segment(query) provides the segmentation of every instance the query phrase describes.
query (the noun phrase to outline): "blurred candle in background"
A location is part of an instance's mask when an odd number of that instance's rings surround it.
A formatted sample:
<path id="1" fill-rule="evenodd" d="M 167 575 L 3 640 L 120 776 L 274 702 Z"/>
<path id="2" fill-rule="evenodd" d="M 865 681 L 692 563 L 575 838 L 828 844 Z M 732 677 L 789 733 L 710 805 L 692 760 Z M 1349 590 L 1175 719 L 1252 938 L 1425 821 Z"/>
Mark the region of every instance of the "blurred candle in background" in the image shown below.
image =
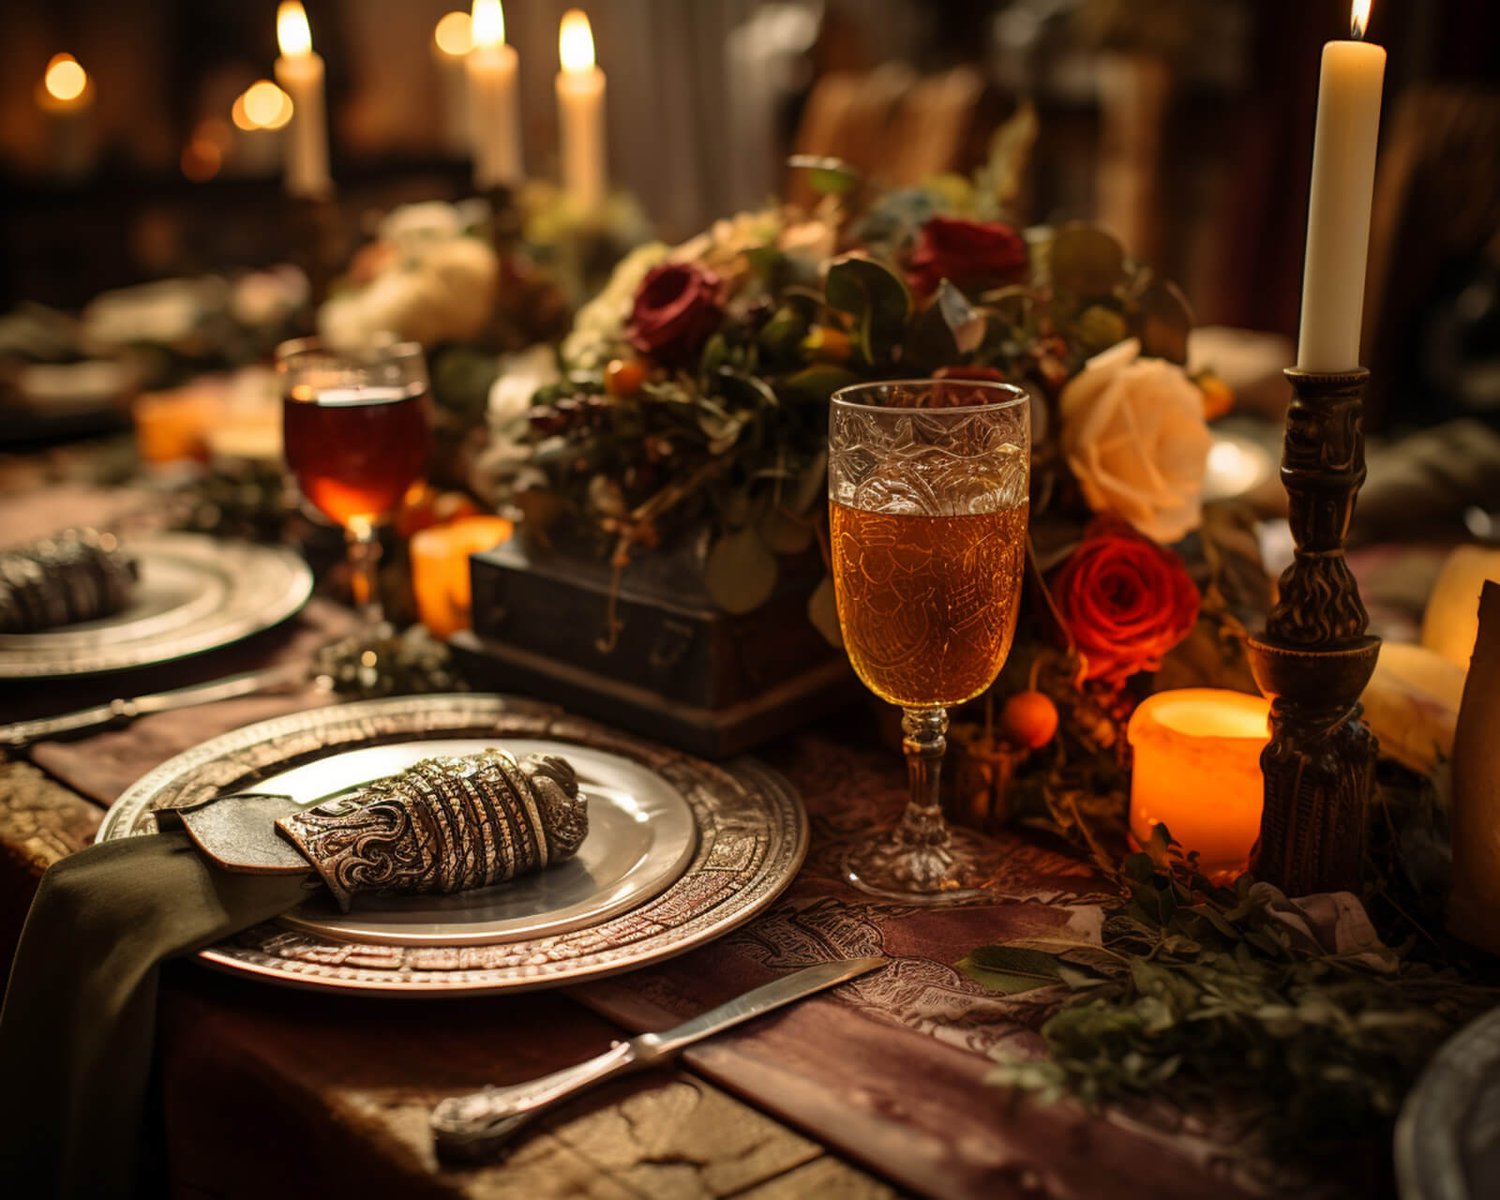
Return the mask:
<path id="1" fill-rule="evenodd" d="M 1380 113 L 1386 53 L 1383 48 L 1362 41 L 1370 13 L 1370 0 L 1355 0 L 1350 20 L 1353 39 L 1327 42 L 1321 62 L 1297 362 L 1298 369 L 1321 372 L 1344 372 L 1360 366 L 1360 337 Z"/>
<path id="2" fill-rule="evenodd" d="M 1269 702 L 1263 698 L 1226 690 L 1194 688 L 1165 691 L 1148 697 L 1135 709 L 1126 732 L 1133 754 L 1129 828 L 1136 841 L 1145 846 L 1156 824 L 1164 824 L 1185 851 L 1198 851 L 1201 872 L 1211 877 L 1238 874 L 1245 869 L 1260 829 L 1264 786 L 1259 756 L 1269 740 Z"/>
<path id="3" fill-rule="evenodd" d="M 235 132 L 232 141 L 231 165 L 235 173 L 249 175 L 270 175 L 281 156 L 282 131 L 291 121 L 294 109 L 290 96 L 273 82 L 263 79 L 253 83 L 236 98 L 231 108 L 231 121 Z"/>
<path id="4" fill-rule="evenodd" d="M 470 125 L 473 142 L 474 180 L 477 190 L 518 185 L 522 179 L 519 110 L 517 98 L 517 54 L 505 41 L 504 15 L 500 0 L 473 0 L 470 33 L 473 45 L 466 58 Z"/>
<path id="5" fill-rule="evenodd" d="M 434 636 L 444 639 L 471 625 L 471 590 L 470 555 L 491 549 L 510 538 L 514 526 L 508 519 L 496 516 L 476 515 L 419 531 L 412 535 L 409 546 L 413 588 L 421 621 Z"/>
<path id="6" fill-rule="evenodd" d="M 556 87 L 560 116 L 560 155 L 562 184 L 567 195 L 585 212 L 594 210 L 602 203 L 606 190 L 604 123 L 605 76 L 596 64 L 594 42 L 587 15 L 574 8 L 563 15 L 559 35 L 560 71 L 557 76 Z"/>
<path id="7" fill-rule="evenodd" d="M 281 53 L 275 64 L 276 80 L 291 98 L 292 115 L 285 143 L 286 184 L 289 194 L 302 197 L 321 197 L 330 194 L 327 120 L 324 90 L 324 66 L 322 58 L 313 51 L 310 30 L 305 11 L 299 0 L 283 0 L 277 12 L 277 37 Z"/>
<path id="8" fill-rule="evenodd" d="M 95 90 L 86 71 L 70 53 L 59 53 L 52 57 L 36 90 L 36 100 L 47 119 L 47 172 L 62 179 L 75 179 L 87 173 L 92 166 L 94 151 L 92 113 Z"/>
<path id="9" fill-rule="evenodd" d="M 465 61 L 473 46 L 471 15 L 462 11 L 450 11 L 440 18 L 434 29 L 433 54 L 438 75 L 443 145 L 451 154 L 461 155 L 467 152 L 471 143 Z"/>

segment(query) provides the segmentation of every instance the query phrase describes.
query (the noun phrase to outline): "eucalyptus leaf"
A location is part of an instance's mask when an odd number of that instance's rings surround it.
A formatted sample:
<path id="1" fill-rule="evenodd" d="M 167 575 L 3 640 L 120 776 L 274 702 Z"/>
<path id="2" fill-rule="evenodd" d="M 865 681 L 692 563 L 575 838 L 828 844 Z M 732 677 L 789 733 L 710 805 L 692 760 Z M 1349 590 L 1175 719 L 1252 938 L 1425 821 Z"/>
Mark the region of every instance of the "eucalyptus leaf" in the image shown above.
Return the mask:
<path id="1" fill-rule="evenodd" d="M 1168 281 L 1153 278 L 1136 299 L 1136 333 L 1140 340 L 1142 355 L 1162 358 L 1183 366 L 1188 362 L 1188 337 L 1193 324 L 1192 314 L 1186 299 L 1176 285 Z"/>
<path id="2" fill-rule="evenodd" d="M 1099 227 L 1085 224 L 1069 224 L 1057 229 L 1047 253 L 1053 285 L 1077 296 L 1088 298 L 1106 296 L 1127 281 L 1124 249 L 1116 238 Z"/>
<path id="3" fill-rule="evenodd" d="M 722 536 L 710 549 L 705 566 L 704 582 L 710 597 L 720 609 L 735 615 L 751 612 L 765 603 L 774 592 L 779 572 L 776 558 L 752 526 Z"/>
<path id="4" fill-rule="evenodd" d="M 889 268 L 871 259 L 855 256 L 846 256 L 837 260 L 829 267 L 825 288 L 826 302 L 831 309 L 848 314 L 853 320 L 853 338 L 865 362 L 872 364 L 889 361 L 893 351 L 902 341 L 911 308 L 910 296 L 904 282 Z"/>
<path id="5" fill-rule="evenodd" d="M 767 507 L 758 523 L 758 530 L 763 543 L 774 553 L 780 555 L 795 555 L 805 551 L 813 544 L 814 536 L 811 520 L 791 515 L 778 506 Z"/>
<path id="6" fill-rule="evenodd" d="M 832 156 L 795 155 L 786 160 L 789 168 L 808 172 L 809 185 L 818 193 L 838 195 L 853 189 L 861 182 L 862 177 L 858 169 L 846 161 Z"/>
<path id="7" fill-rule="evenodd" d="M 956 964 L 958 969 L 990 990 L 1004 994 L 1015 994 L 1061 983 L 1060 964 L 1055 956 L 1041 951 L 1006 946 L 992 945 L 977 948 Z"/>
<path id="8" fill-rule="evenodd" d="M 807 608 L 809 620 L 830 645 L 837 649 L 843 649 L 842 633 L 837 614 L 835 587 L 831 577 L 825 577 L 810 595 Z"/>
<path id="9" fill-rule="evenodd" d="M 783 379 L 779 385 L 782 393 L 791 399 L 806 403 L 826 402 L 833 393 L 841 388 L 860 382 L 861 377 L 847 368 L 833 364 L 814 364 Z"/>

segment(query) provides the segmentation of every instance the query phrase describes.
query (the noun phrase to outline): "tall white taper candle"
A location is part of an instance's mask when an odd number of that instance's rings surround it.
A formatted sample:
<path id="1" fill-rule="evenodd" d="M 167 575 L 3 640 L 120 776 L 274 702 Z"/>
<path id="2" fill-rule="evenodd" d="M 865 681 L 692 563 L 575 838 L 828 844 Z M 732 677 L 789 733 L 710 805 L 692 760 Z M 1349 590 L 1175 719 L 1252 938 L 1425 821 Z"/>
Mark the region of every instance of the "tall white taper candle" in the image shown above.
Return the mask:
<path id="1" fill-rule="evenodd" d="M 277 13 L 277 35 L 281 54 L 275 62 L 276 80 L 292 99 L 293 113 L 285 141 L 286 188 L 293 196 L 324 197 L 331 191 L 328 154 L 328 137 L 324 90 L 324 62 L 312 49 L 310 30 L 303 6 L 298 0 L 282 0 Z"/>
<path id="2" fill-rule="evenodd" d="M 1360 366 L 1360 337 L 1380 111 L 1386 53 L 1383 48 L 1357 39 L 1327 42 L 1322 55 L 1309 212 L 1297 367 L 1307 371 L 1338 372 Z M 1369 0 L 1354 0 L 1353 33 L 1362 38 L 1369 11 Z"/>

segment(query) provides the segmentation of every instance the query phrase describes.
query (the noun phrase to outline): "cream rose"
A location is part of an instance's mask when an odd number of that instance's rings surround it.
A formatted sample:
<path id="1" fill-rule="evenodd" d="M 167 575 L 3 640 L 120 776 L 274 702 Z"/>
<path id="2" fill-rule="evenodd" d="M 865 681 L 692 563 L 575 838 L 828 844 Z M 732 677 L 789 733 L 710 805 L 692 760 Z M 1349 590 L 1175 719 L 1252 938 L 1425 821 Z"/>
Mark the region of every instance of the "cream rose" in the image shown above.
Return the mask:
<path id="1" fill-rule="evenodd" d="M 1200 525 L 1202 487 L 1211 438 L 1205 419 L 1202 394 L 1180 368 L 1163 360 L 1136 358 L 1119 347 L 1096 358 L 1064 388 L 1060 403 L 1062 445 L 1070 468 L 1079 480 L 1085 499 L 1094 512 L 1116 514 L 1159 543 L 1173 543 Z"/>

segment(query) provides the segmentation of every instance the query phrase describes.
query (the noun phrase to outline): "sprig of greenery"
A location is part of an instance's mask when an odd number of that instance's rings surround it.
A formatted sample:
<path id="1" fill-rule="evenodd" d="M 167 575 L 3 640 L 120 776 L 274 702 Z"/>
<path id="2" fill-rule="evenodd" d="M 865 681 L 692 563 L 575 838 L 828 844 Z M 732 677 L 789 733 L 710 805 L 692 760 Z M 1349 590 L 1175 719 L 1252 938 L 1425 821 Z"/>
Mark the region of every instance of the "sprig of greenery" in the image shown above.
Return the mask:
<path id="1" fill-rule="evenodd" d="M 1159 826 L 1148 852 L 1130 856 L 1109 876 L 1122 892 L 1122 902 L 1106 914 L 1101 945 L 990 946 L 977 949 L 957 965 L 982 984 L 1005 994 L 1051 986 L 1062 990 L 1056 1010 L 1040 1028 L 1048 1057 L 1030 1061 L 1002 1053 L 990 1079 L 1048 1100 L 1071 1095 L 1091 1106 L 1147 1097 L 1186 1109 L 1232 1110 L 1278 1156 L 1306 1162 L 1341 1147 L 1387 1144 L 1399 1104 L 1432 1054 L 1458 1026 L 1500 1001 L 1493 974 L 1458 956 L 1419 923 L 1411 882 L 1398 860 L 1384 856 L 1372 872 L 1374 893 L 1387 898 L 1383 911 L 1399 915 L 1401 942 L 1393 948 L 1373 937 L 1332 948 L 1286 920 L 1292 907 L 1276 888 L 1243 877 L 1231 888 L 1214 886 Z M 1382 810 L 1397 803 L 1408 818 L 1431 803 L 1408 795 L 1382 801 Z"/>

